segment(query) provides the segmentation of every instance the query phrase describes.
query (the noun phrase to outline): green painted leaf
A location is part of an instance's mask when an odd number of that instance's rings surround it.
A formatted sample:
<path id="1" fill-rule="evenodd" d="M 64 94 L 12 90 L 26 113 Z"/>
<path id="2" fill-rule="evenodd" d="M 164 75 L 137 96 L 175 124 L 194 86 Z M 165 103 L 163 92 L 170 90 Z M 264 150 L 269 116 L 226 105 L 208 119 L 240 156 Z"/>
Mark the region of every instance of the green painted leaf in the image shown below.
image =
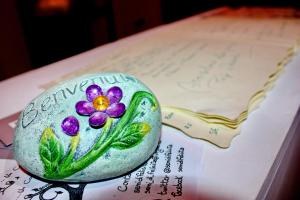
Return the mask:
<path id="1" fill-rule="evenodd" d="M 122 150 L 123 149 L 127 149 L 132 147 L 135 146 L 141 142 L 144 136 L 150 132 L 151 128 L 149 124 L 140 122 L 135 122 L 137 123 L 132 123 L 125 127 L 125 128 L 117 138 L 112 142 L 111 147 L 114 148 Z"/>
<path id="2" fill-rule="evenodd" d="M 40 141 L 39 150 L 40 157 L 44 165 L 45 175 L 54 173 L 57 169 L 59 161 L 62 159 L 64 151 L 62 145 L 56 136 L 51 128 L 46 128 L 43 133 Z"/>

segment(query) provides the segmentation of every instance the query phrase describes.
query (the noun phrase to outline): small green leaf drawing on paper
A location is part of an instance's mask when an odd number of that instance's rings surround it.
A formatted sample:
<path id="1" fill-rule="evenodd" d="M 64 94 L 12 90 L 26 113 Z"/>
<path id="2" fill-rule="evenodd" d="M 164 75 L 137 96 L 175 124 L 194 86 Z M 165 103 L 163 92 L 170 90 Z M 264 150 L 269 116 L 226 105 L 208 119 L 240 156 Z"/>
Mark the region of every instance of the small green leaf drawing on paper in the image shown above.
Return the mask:
<path id="1" fill-rule="evenodd" d="M 131 148 L 142 142 L 144 137 L 151 131 L 151 126 L 145 122 L 134 122 L 135 118 L 141 114 L 137 109 L 143 100 L 148 99 L 151 104 L 151 110 L 154 111 L 158 109 L 158 103 L 154 96 L 150 93 L 145 91 L 139 91 L 134 94 L 127 109 L 126 109 L 124 104 L 120 102 L 123 96 L 122 90 L 118 87 L 113 87 L 108 90 L 105 95 L 101 88 L 97 85 L 91 85 L 86 90 L 87 101 L 79 101 L 75 106 L 77 113 L 83 116 L 89 116 L 89 123 L 91 127 L 96 128 L 100 127 L 101 131 L 98 138 L 90 150 L 80 157 L 75 159 L 74 156 L 77 150 L 80 141 L 79 126 L 79 122 L 75 116 L 69 116 L 64 119 L 61 125 L 63 132 L 72 137 L 68 150 L 64 153 L 63 146 L 51 128 L 46 128 L 43 133 L 40 141 L 39 150 L 40 157 L 44 166 L 44 177 L 50 179 L 62 179 L 70 176 L 77 172 L 82 170 L 87 167 L 103 155 L 111 148 L 119 150 L 123 150 Z M 113 126 L 112 125 L 115 118 L 120 118 L 118 122 Z"/>

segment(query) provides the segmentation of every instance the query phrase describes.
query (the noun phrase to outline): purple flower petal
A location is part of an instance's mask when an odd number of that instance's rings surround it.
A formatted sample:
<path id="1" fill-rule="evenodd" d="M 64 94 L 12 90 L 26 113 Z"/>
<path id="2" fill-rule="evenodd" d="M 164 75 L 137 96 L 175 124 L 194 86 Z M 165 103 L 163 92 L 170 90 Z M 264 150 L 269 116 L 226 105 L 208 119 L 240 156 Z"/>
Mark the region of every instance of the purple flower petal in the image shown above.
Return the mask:
<path id="1" fill-rule="evenodd" d="M 77 102 L 75 106 L 76 110 L 77 113 L 81 115 L 91 115 L 94 111 L 95 113 L 95 110 L 92 103 L 87 101 L 81 101 Z"/>
<path id="2" fill-rule="evenodd" d="M 61 127 L 64 133 L 66 133 L 68 135 L 73 136 L 77 135 L 79 128 L 79 121 L 73 116 L 69 116 L 65 118 L 61 124 Z"/>
<path id="3" fill-rule="evenodd" d="M 96 112 L 92 114 L 89 119 L 89 124 L 94 127 L 98 127 L 102 126 L 106 123 L 107 117 L 108 117 L 106 113 L 100 112 Z"/>
<path id="4" fill-rule="evenodd" d="M 109 116 L 114 118 L 119 117 L 122 115 L 123 115 L 123 114 L 125 110 L 125 105 L 122 103 L 115 103 L 111 105 L 106 109 L 106 112 Z"/>
<path id="5" fill-rule="evenodd" d="M 106 96 L 110 101 L 110 104 L 121 102 L 119 101 L 122 99 L 123 95 L 121 88 L 120 88 L 116 86 L 112 87 L 107 91 Z"/>
<path id="6" fill-rule="evenodd" d="M 103 93 L 101 87 L 97 86 L 99 85 L 94 84 L 92 85 L 90 85 L 86 90 L 86 92 L 87 100 L 91 102 L 97 97 L 103 95 Z"/>

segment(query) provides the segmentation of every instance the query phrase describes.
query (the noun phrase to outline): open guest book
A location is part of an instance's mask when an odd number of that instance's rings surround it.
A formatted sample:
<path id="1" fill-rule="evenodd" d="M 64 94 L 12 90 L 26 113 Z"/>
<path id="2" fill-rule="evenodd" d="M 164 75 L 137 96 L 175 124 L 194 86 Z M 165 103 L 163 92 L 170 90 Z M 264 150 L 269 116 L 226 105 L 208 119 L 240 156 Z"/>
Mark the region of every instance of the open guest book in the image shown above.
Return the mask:
<path id="1" fill-rule="evenodd" d="M 226 8 L 208 16 L 202 15 L 191 18 L 191 20 L 179 22 L 175 27 L 171 24 L 165 27 L 162 31 L 153 33 L 150 37 L 146 37 L 114 50 L 108 54 L 104 54 L 94 63 L 58 79 L 55 83 L 77 76 L 90 73 L 105 72 L 124 72 L 135 76 L 147 85 L 156 95 L 162 107 L 163 117 L 163 123 L 179 129 L 191 137 L 203 139 L 224 148 L 229 147 L 232 140 L 240 131 L 242 122 L 246 120 L 250 112 L 257 108 L 259 104 L 265 97 L 267 91 L 272 88 L 277 77 L 284 71 L 284 67 L 296 51 L 300 43 L 300 22 L 299 13 L 292 9 L 271 9 L 249 8 L 230 9 Z M 118 83 L 118 78 L 110 80 Z M 46 87 L 54 84 L 52 81 Z M 96 80 L 87 80 L 92 82 Z"/>

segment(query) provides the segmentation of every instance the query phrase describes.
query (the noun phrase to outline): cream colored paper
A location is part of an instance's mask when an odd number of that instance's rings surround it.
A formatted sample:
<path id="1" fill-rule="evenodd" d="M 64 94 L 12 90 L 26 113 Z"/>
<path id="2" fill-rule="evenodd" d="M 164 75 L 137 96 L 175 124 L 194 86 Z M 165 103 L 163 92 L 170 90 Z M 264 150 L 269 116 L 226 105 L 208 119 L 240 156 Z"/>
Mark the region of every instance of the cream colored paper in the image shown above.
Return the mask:
<path id="1" fill-rule="evenodd" d="M 193 137 L 205 139 L 221 147 L 228 147 L 232 139 L 239 131 L 240 123 L 246 119 L 249 112 L 258 106 L 268 89 L 273 87 L 273 83 L 298 46 L 300 31 L 300 20 L 296 18 L 279 17 L 275 18 L 242 16 L 239 9 L 236 16 L 233 10 L 224 12 L 228 14 L 205 17 L 195 17 L 173 26 L 168 27 L 163 30 L 143 39 L 114 51 L 109 55 L 100 58 L 92 64 L 62 78 L 65 79 L 88 73 L 96 73 L 110 71 L 125 72 L 136 76 L 152 89 L 162 105 L 163 115 L 163 122 L 179 129 Z"/>

